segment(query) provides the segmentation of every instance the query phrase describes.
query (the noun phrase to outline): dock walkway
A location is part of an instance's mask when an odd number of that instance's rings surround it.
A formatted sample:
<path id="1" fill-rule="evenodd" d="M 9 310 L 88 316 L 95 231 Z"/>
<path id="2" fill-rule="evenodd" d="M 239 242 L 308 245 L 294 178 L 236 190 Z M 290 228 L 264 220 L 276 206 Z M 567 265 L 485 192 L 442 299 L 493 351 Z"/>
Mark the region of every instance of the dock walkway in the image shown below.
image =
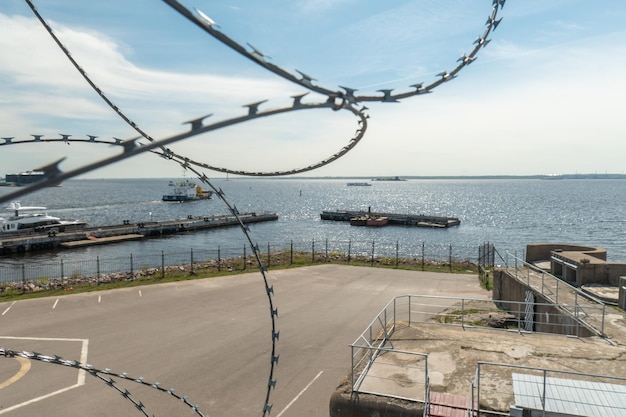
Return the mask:
<path id="1" fill-rule="evenodd" d="M 446 228 L 460 225 L 460 219 L 453 217 L 436 216 L 420 214 L 404 214 L 364 211 L 338 210 L 340 211 L 323 211 L 321 214 L 321 220 L 344 221 L 350 221 L 351 218 L 366 216 L 377 217 L 388 217 L 388 224 L 422 227 L 439 228 Z"/>
<path id="2" fill-rule="evenodd" d="M 183 219 L 149 222 L 143 222 L 132 224 L 126 222 L 120 225 L 113 225 L 94 227 L 89 227 L 71 231 L 53 231 L 39 232 L 33 231 L 17 233 L 7 233 L 0 236 L 0 254 L 18 253 L 56 248 L 74 248 L 83 246 L 104 244 L 148 237 L 152 237 L 224 227 L 239 225 L 237 218 L 232 215 L 216 215 L 218 216 L 188 217 Z M 239 217 L 244 224 L 278 220 L 277 213 L 253 213 L 240 213 Z"/>

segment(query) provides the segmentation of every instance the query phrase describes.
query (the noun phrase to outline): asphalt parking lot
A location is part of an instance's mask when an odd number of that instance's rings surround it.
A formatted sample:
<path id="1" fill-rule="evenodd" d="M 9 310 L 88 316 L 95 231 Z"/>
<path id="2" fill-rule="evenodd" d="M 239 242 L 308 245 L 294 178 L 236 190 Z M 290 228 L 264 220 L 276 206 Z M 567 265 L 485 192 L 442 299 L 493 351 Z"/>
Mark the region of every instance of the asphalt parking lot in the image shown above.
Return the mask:
<path id="1" fill-rule="evenodd" d="M 6 349 L 23 350 L 85 362 L 98 369 L 108 368 L 117 373 L 127 372 L 129 379 L 141 378 L 175 390 L 176 395 L 184 396 L 206 416 L 259 416 L 262 412 L 269 372 L 272 335 L 268 302 L 261 275 L 257 272 L 238 276 L 197 280 L 33 300 L 0 303 L 0 346 Z M 334 265 L 318 266 L 268 272 L 270 284 L 274 286 L 274 305 L 278 310 L 277 329 L 280 333 L 277 346 L 279 357 L 274 376 L 277 385 L 270 398 L 272 417 L 327 416 L 331 394 L 350 368 L 350 345 L 392 296 L 407 294 L 460 296 L 489 299 L 490 292 L 480 289 L 476 275 L 444 274 Z M 39 415 L 73 417 L 116 415 L 141 415 L 136 406 L 108 384 L 76 368 L 17 358 L 0 357 L 0 415 L 13 416 Z M 121 380 L 118 385 L 128 389 L 127 397 L 138 398 L 148 415 L 195 415 L 182 401 L 143 385 Z"/>

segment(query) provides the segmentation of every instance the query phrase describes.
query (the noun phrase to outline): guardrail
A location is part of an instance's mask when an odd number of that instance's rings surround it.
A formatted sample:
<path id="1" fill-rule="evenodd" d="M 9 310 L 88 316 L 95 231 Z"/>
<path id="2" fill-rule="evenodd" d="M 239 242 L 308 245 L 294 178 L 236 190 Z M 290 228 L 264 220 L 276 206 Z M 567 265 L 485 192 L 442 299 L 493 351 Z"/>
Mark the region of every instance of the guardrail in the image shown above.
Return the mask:
<path id="1" fill-rule="evenodd" d="M 485 299 L 414 295 L 404 295 L 395 297 L 389 302 L 383 308 L 351 345 L 351 389 L 353 393 L 366 393 L 421 402 L 428 402 L 428 354 L 400 350 L 394 348 L 394 334 L 417 323 L 435 323 L 459 326 L 465 328 L 475 328 L 486 327 L 496 330 L 524 333 L 543 333 L 533 331 L 534 312 L 529 317 L 526 302 L 519 302 Z M 560 318 L 570 316 L 564 306 L 547 303 L 533 303 L 537 307 L 554 307 L 564 313 L 540 313 L 540 318 L 552 323 L 553 328 L 560 329 L 559 334 L 573 334 L 572 328 L 580 325 L 576 323 L 570 324 Z M 409 392 L 404 390 L 400 394 L 389 389 L 381 380 L 385 379 L 396 382 L 395 386 L 402 386 L 405 381 L 400 379 L 407 374 L 407 368 L 409 373 L 419 378 L 410 381 L 413 386 L 424 387 Z M 385 370 L 394 366 L 394 361 L 402 364 L 402 372 L 389 372 Z M 391 359 L 386 361 L 385 356 Z"/>
<path id="2" fill-rule="evenodd" d="M 423 402 L 427 401 L 428 383 L 427 354 L 398 350 L 387 345 L 393 333 L 397 330 L 397 326 L 410 327 L 411 320 L 410 296 L 400 296 L 392 299 L 380 312 L 350 346 L 351 350 L 351 388 L 352 392 L 366 393 Z M 408 373 L 407 368 L 412 368 L 416 371 L 411 373 L 423 375 L 423 379 L 419 381 L 410 381 L 418 386 L 422 386 L 423 390 L 418 390 L 411 391 L 412 395 L 400 394 L 385 389 L 386 384 L 379 382 L 383 379 L 392 380 L 399 378 Z M 391 371 L 399 366 L 403 372 Z M 382 359 L 386 356 L 391 357 L 389 361 Z M 376 371 L 372 369 L 376 362 Z"/>
<path id="3" fill-rule="evenodd" d="M 474 415 L 487 416 L 511 416 L 520 417 L 528 415 L 574 415 L 597 416 L 623 416 L 626 403 L 626 378 L 538 368 L 496 363 L 478 362 L 476 373 L 472 386 L 472 404 L 474 404 Z M 498 410 L 494 410 L 494 404 L 499 404 Z"/>
<path id="4" fill-rule="evenodd" d="M 507 262 L 508 266 L 507 270 L 518 280 L 522 282 L 565 311 L 568 315 L 584 325 L 599 336 L 604 337 L 606 310 L 606 304 L 597 298 L 571 285 L 546 271 L 539 268 L 511 254 L 506 255 L 512 257 L 514 262 Z"/>

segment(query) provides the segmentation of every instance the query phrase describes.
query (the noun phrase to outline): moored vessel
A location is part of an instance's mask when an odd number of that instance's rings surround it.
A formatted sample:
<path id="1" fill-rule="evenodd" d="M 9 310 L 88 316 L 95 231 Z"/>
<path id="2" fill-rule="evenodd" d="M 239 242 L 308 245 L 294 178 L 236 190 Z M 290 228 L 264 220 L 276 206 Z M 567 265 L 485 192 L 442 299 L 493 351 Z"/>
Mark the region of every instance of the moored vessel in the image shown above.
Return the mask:
<path id="1" fill-rule="evenodd" d="M 44 212 L 47 207 L 23 206 L 18 202 L 13 202 L 6 208 L 14 211 L 14 215 L 6 218 L 0 217 L 0 232 L 4 233 L 13 232 L 23 232 L 32 231 L 43 232 L 47 231 L 54 232 L 61 232 L 81 229 L 87 226 L 86 222 L 78 221 L 69 221 L 61 220 L 59 217 L 51 216 Z"/>

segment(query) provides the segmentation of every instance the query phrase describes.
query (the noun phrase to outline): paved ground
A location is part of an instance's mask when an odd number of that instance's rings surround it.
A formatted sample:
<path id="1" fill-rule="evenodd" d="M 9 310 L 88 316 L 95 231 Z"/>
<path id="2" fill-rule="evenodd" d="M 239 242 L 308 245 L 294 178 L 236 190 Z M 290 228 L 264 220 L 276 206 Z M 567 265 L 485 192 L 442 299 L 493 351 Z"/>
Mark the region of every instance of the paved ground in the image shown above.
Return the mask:
<path id="1" fill-rule="evenodd" d="M 174 388 L 178 394 L 185 395 L 207 416 L 257 416 L 261 414 L 269 370 L 271 331 L 267 299 L 260 274 L 254 273 L 227 278 L 209 279 L 34 300 L 0 303 L 0 346 L 8 349 L 32 351 L 86 361 L 99 369 L 106 368 Z M 426 273 L 333 265 L 324 265 L 281 271 L 270 271 L 269 276 L 275 292 L 274 302 L 279 312 L 277 330 L 281 331 L 277 351 L 280 356 L 275 376 L 278 383 L 270 401 L 273 405 L 272 417 L 329 416 L 329 398 L 350 369 L 350 344 L 392 297 L 404 294 L 441 295 L 487 298 L 491 295 L 479 287 L 476 276 L 436 273 Z M 65 417 L 141 415 L 116 391 L 89 375 L 81 375 L 76 369 L 43 363 L 0 357 L 0 415 L 12 417 L 40 415 Z M 194 415 L 177 401 L 129 383 L 128 390 L 145 404 L 149 415 Z"/>

